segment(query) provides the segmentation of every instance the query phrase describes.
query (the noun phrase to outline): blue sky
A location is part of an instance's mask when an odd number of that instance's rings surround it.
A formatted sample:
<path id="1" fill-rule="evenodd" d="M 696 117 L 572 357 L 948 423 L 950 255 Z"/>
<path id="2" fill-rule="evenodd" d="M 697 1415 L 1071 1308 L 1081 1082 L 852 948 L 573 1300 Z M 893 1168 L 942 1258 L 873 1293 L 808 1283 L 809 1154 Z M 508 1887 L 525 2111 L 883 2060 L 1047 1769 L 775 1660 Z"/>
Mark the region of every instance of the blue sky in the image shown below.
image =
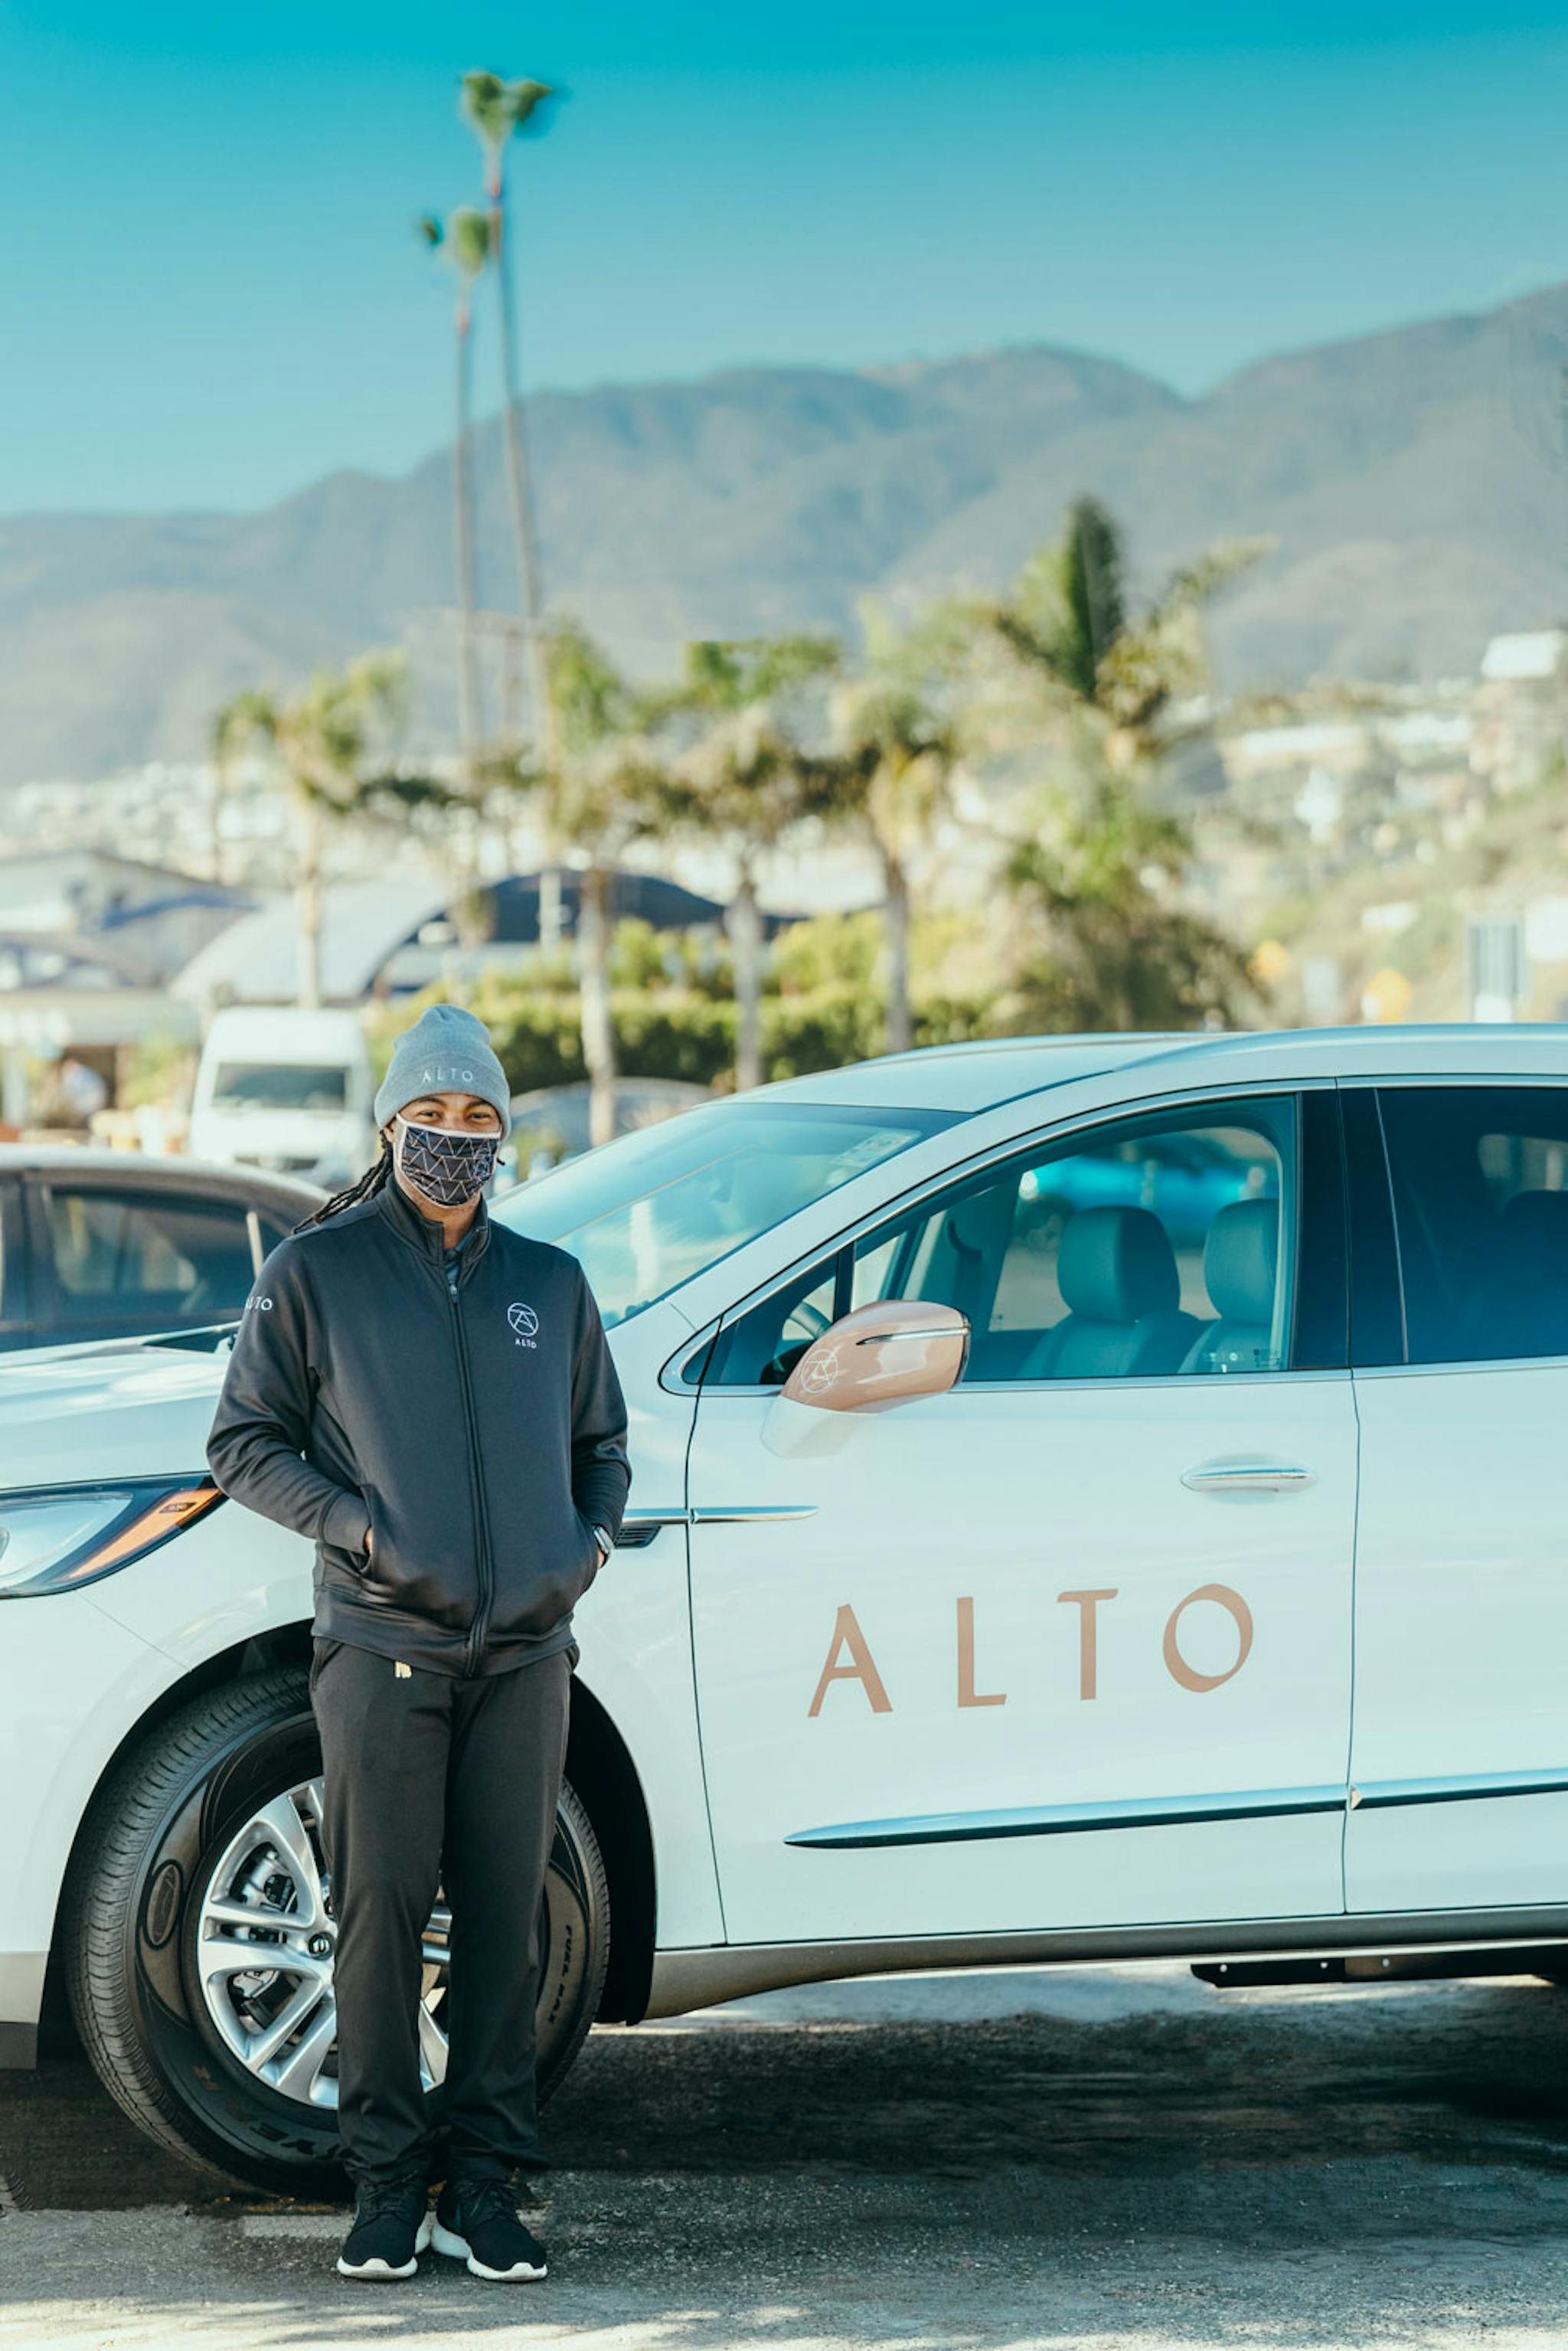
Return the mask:
<path id="1" fill-rule="evenodd" d="M 1132 0 L 1111 11 L 997 5 L 301 5 L 0 0 L 0 510 L 258 507 L 343 464 L 397 472 L 442 441 L 449 398 L 448 291 L 412 236 L 413 217 L 476 193 L 476 157 L 455 110 L 458 72 L 474 64 L 561 82 L 570 93 L 545 138 L 518 151 L 528 380 L 536 387 L 681 375 L 764 360 L 847 365 L 1043 340 L 1108 352 L 1194 391 L 1267 351 L 1495 302 L 1568 276 L 1568 168 L 1562 163 L 1561 91 L 1568 81 L 1568 0 L 1272 7 L 1196 0 L 1184 13 Z"/>

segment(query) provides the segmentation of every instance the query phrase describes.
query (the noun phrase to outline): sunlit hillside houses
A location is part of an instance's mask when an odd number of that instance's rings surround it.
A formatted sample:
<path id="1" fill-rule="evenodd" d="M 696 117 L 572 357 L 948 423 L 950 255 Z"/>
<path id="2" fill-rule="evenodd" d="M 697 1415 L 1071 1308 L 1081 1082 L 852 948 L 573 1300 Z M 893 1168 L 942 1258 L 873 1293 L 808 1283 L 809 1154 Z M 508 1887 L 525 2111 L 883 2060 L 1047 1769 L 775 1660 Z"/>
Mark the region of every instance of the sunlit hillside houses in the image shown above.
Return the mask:
<path id="1" fill-rule="evenodd" d="M 1568 768 L 1568 626 L 1495 637 L 1487 648 L 1475 702 L 1471 765 L 1499 793 L 1513 792 Z"/>

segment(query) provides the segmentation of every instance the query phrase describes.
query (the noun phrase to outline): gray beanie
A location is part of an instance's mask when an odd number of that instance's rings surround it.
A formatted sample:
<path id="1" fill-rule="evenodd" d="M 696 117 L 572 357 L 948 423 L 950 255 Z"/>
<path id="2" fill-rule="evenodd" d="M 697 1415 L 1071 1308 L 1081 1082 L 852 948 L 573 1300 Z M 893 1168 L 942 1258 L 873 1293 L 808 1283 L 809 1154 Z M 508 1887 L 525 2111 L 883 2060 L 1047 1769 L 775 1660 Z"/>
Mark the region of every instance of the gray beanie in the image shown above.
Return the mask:
<path id="1" fill-rule="evenodd" d="M 466 1092 L 493 1104 L 501 1118 L 503 1134 L 511 1131 L 510 1093 L 505 1072 L 491 1046 L 486 1028 L 473 1013 L 455 1005 L 437 1003 L 427 1008 L 417 1022 L 396 1041 L 387 1071 L 374 1097 L 374 1114 L 378 1129 L 419 1095 L 448 1092 Z"/>

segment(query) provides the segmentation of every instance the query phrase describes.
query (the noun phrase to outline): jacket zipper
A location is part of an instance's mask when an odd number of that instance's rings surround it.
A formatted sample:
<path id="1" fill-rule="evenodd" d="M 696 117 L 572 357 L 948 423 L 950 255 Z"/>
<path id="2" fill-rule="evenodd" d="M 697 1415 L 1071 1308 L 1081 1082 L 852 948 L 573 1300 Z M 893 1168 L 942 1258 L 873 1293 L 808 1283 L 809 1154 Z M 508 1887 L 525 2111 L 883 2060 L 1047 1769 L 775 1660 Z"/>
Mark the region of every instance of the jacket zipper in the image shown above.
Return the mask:
<path id="1" fill-rule="evenodd" d="M 476 1524 L 479 1594 L 465 1648 L 465 1673 L 472 1676 L 483 1640 L 493 1602 L 494 1581 L 487 1525 L 487 1512 L 467 1353 L 463 1328 L 459 1292 L 459 1267 L 456 1261 L 445 1268 L 469 1451 L 471 1500 Z"/>

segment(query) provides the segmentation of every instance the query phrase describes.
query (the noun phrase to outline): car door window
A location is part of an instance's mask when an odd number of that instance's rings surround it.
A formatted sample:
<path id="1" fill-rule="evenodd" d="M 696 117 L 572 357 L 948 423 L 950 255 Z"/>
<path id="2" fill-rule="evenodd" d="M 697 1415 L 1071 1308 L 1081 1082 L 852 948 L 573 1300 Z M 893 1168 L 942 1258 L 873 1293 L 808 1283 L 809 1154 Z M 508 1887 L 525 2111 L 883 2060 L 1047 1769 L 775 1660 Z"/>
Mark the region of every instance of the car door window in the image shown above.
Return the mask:
<path id="1" fill-rule="evenodd" d="M 23 1200 L 20 1186 L 13 1180 L 0 1179 L 0 1331 L 17 1331 L 25 1324 L 26 1311 L 25 1289 L 26 1249 L 22 1226 Z"/>
<path id="2" fill-rule="evenodd" d="M 1383 1089 L 1379 1100 L 1393 1196 L 1408 1362 L 1420 1364 L 1568 1355 L 1568 1087 L 1476 1085 Z"/>
<path id="3" fill-rule="evenodd" d="M 790 1282 L 721 1332 L 706 1379 L 721 1385 L 777 1384 L 810 1343 L 820 1319 L 883 1299 L 916 1299 L 959 1308 L 971 1325 L 967 1382 L 1251 1374 L 1283 1369 L 1289 1362 L 1298 1213 L 1296 1103 L 1287 1096 L 1113 1121 L 1003 1163 L 882 1226 Z"/>
<path id="4" fill-rule="evenodd" d="M 47 1196 L 47 1212 L 59 1321 L 64 1324 L 95 1322 L 154 1324 L 162 1318 L 183 1322 L 215 1320 L 241 1311 L 255 1272 L 246 1207 L 184 1195 L 51 1185 Z"/>
<path id="5" fill-rule="evenodd" d="M 256 1216 L 257 1240 L 262 1260 L 292 1232 L 295 1228 L 269 1211 L 257 1209 Z"/>

